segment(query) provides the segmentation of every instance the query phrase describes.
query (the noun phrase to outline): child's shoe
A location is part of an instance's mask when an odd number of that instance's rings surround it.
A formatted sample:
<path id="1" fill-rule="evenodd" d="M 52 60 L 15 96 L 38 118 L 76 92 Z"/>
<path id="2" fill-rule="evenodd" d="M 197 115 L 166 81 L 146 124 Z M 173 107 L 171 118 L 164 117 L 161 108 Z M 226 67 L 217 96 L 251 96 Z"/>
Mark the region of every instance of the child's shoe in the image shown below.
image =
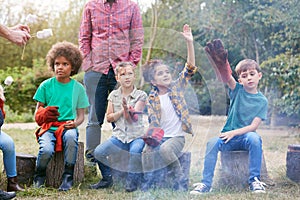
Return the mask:
<path id="1" fill-rule="evenodd" d="M 249 186 L 250 191 L 252 191 L 254 193 L 265 193 L 265 188 L 266 184 L 260 181 L 259 180 L 256 176 L 254 179 L 254 180 Z"/>
<path id="2" fill-rule="evenodd" d="M 196 188 L 194 189 L 189 193 L 193 195 L 198 195 L 211 192 L 211 188 L 206 185 L 203 183 L 195 183 L 193 186 Z"/>

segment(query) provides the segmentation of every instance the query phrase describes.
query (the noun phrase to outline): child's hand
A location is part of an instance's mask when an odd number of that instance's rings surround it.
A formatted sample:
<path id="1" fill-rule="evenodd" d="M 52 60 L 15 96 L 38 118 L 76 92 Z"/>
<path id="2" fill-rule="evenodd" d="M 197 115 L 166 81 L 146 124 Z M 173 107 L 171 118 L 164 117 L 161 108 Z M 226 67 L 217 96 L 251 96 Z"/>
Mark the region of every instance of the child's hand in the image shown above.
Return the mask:
<path id="1" fill-rule="evenodd" d="M 190 26 L 187 24 L 186 23 L 183 27 L 183 32 L 181 33 L 188 42 L 192 42 L 193 41 L 193 37 Z"/>
<path id="2" fill-rule="evenodd" d="M 67 129 L 71 129 L 76 128 L 76 123 L 75 125 L 74 121 L 70 121 L 72 120 L 68 121 L 67 121 L 65 125 L 64 123 L 64 128 Z"/>
<path id="3" fill-rule="evenodd" d="M 124 111 L 128 112 L 128 108 L 126 99 L 123 97 L 122 100 L 122 104 Z"/>
<path id="4" fill-rule="evenodd" d="M 219 137 L 226 142 L 225 143 L 225 144 L 229 142 L 235 135 L 233 132 L 229 131 L 228 132 L 220 133 L 220 136 Z"/>

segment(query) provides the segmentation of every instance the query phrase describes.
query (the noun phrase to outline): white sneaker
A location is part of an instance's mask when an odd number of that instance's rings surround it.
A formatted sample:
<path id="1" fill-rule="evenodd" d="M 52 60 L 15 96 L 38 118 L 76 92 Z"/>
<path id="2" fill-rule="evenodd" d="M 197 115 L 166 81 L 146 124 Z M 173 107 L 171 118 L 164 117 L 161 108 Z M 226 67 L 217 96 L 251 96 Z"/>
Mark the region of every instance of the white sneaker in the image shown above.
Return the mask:
<path id="1" fill-rule="evenodd" d="M 252 191 L 254 193 L 265 193 L 265 188 L 266 184 L 262 182 L 256 177 L 255 176 L 254 180 L 249 186 L 250 191 Z"/>
<path id="2" fill-rule="evenodd" d="M 195 187 L 190 193 L 190 194 L 195 195 L 200 195 L 202 194 L 211 192 L 211 188 L 207 186 L 203 183 L 196 183 L 192 185 Z"/>

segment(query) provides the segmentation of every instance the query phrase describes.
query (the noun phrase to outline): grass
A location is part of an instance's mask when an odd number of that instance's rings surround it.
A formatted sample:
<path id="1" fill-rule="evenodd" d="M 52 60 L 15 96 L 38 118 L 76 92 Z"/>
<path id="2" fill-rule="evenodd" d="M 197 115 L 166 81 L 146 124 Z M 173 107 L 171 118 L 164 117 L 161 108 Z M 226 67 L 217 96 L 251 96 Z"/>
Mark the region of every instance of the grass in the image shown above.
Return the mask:
<path id="1" fill-rule="evenodd" d="M 249 192 L 247 188 L 237 191 L 232 189 L 216 188 L 216 183 L 212 193 L 201 196 L 192 196 L 187 192 L 176 192 L 165 189 L 152 190 L 146 193 L 139 191 L 131 193 L 125 193 L 123 185 L 115 184 L 112 188 L 101 190 L 92 190 L 88 189 L 89 184 L 98 182 L 100 174 L 96 178 L 86 167 L 84 182 L 74 185 L 73 189 L 67 192 L 59 192 L 54 188 L 45 188 L 41 189 L 27 188 L 25 192 L 18 193 L 16 199 L 37 199 L 41 200 L 45 199 L 49 200 L 64 199 L 88 199 L 92 200 L 97 199 L 101 200 L 103 199 L 122 200 L 126 199 L 138 200 L 142 199 L 149 200 L 162 200 L 166 199 L 170 200 L 198 199 L 253 199 L 273 199 L 277 200 L 290 199 L 295 199 L 300 198 L 300 184 L 294 183 L 286 177 L 286 160 L 287 148 L 289 144 L 300 144 L 300 130 L 296 128 L 280 127 L 271 128 L 264 125 L 258 131 L 263 140 L 263 146 L 265 159 L 269 175 L 277 185 L 268 187 L 266 194 L 253 194 Z M 190 172 L 190 189 L 192 189 L 192 183 L 201 181 L 201 174 L 204 160 L 203 157 L 207 140 L 212 136 L 216 136 L 221 129 L 225 121 L 225 117 L 211 116 L 205 117 L 204 116 L 193 117 L 193 125 L 196 133 L 194 137 L 187 136 L 185 151 L 192 151 L 192 160 Z M 28 129 L 11 128 L 2 130 L 7 133 L 14 139 L 17 152 L 36 155 L 38 151 L 38 146 L 34 134 L 34 129 Z M 6 184 L 5 173 L 0 173 L 0 178 L 1 188 L 5 190 Z M 85 133 L 84 124 L 80 128 L 80 141 L 85 141 Z M 110 136 L 110 131 L 106 130 L 103 134 L 102 139 L 103 140 Z M 218 163 L 216 171 L 215 182 L 217 182 L 217 173 L 220 163 Z M 3 164 L 0 160 L 0 169 L 3 169 Z"/>

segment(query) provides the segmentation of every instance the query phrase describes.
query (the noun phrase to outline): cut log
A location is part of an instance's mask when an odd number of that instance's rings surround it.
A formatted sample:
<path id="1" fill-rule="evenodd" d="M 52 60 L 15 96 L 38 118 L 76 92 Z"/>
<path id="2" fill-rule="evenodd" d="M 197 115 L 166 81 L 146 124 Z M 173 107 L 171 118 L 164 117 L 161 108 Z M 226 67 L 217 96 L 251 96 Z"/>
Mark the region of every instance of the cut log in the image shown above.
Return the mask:
<path id="1" fill-rule="evenodd" d="M 46 182 L 46 186 L 50 186 L 56 188 L 60 187 L 62 175 L 64 170 L 64 159 L 63 152 L 56 152 L 53 157 L 49 163 L 47 167 Z M 84 177 L 84 146 L 83 142 L 78 142 L 78 147 L 77 158 L 74 170 L 74 182 L 77 183 L 82 181 Z"/>
<path id="2" fill-rule="evenodd" d="M 225 187 L 234 188 L 238 190 L 248 187 L 249 171 L 249 155 L 248 151 L 224 151 L 222 152 L 221 153 L 221 167 L 219 171 L 219 176 L 218 185 L 217 187 L 223 188 Z M 262 153 L 262 158 L 261 173 L 260 180 L 265 183 L 269 185 L 274 185 L 274 182 L 270 178 L 267 171 L 264 155 Z"/>
<path id="3" fill-rule="evenodd" d="M 290 145 L 288 145 L 288 150 L 286 160 L 286 174 L 289 179 L 297 183 L 300 183 L 300 145 L 292 144 Z"/>
<path id="4" fill-rule="evenodd" d="M 36 161 L 36 156 L 28 154 L 20 153 L 16 153 L 16 165 L 18 181 L 19 184 L 24 187 L 24 186 L 28 187 L 33 183 L 33 179 L 35 171 Z"/>

